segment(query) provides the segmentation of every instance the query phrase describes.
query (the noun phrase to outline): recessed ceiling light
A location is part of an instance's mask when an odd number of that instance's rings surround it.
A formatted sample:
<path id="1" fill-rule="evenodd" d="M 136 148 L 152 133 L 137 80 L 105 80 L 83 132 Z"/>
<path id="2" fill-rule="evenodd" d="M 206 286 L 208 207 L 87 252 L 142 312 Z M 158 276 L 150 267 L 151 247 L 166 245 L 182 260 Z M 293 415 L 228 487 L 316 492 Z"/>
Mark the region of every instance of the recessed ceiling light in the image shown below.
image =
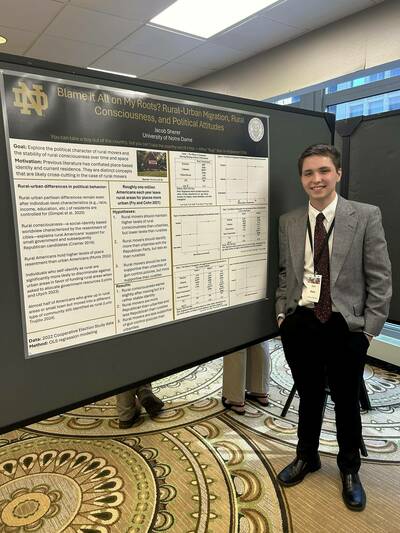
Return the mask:
<path id="1" fill-rule="evenodd" d="M 0 35 L 0 45 L 2 45 L 6 43 L 7 42 L 7 38 L 5 37 Z"/>
<path id="2" fill-rule="evenodd" d="M 87 67 L 88 69 L 103 72 L 113 74 L 126 76 L 135 78 L 138 76 L 129 73 L 113 71 L 109 70 L 92 67 Z"/>
<path id="3" fill-rule="evenodd" d="M 178 0 L 150 21 L 152 23 L 200 37 L 207 38 L 218 33 L 224 29 L 233 25 L 270 5 L 277 3 L 281 0 L 247 0 L 243 1 L 221 0 Z"/>

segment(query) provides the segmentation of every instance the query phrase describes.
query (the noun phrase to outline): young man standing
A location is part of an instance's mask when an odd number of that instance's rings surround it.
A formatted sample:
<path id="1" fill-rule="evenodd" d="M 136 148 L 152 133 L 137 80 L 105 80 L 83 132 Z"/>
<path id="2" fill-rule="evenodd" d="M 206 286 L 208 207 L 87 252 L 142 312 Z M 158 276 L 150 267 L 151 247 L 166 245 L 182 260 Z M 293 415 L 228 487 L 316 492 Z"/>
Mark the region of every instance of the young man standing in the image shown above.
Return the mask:
<path id="1" fill-rule="evenodd" d="M 302 185 L 309 199 L 309 205 L 281 216 L 279 230 L 280 252 L 279 284 L 276 296 L 276 309 L 283 347 L 300 398 L 297 449 L 296 458 L 278 474 L 278 481 L 286 487 L 300 483 L 308 473 L 318 470 L 321 466 L 318 451 L 325 393 L 325 385 L 327 380 L 335 405 L 338 449 L 337 461 L 343 485 L 343 499 L 349 509 L 359 511 L 364 509 L 367 500 L 358 473 L 360 465 L 361 422 L 359 402 L 359 391 L 368 347 L 372 337 L 380 333 L 388 314 L 391 295 L 391 270 L 379 207 L 346 200 L 336 194 L 335 188 L 341 177 L 340 153 L 332 146 L 319 144 L 308 147 L 300 156 L 298 164 Z"/>

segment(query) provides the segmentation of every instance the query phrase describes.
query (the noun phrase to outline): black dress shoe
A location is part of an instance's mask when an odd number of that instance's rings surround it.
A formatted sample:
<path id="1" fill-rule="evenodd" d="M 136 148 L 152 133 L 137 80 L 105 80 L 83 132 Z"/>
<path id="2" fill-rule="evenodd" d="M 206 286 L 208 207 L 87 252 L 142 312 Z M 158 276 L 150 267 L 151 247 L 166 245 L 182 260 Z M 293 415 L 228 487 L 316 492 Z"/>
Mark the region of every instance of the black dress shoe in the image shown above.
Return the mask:
<path id="1" fill-rule="evenodd" d="M 279 481 L 281 485 L 286 486 L 292 486 L 297 484 L 301 482 L 308 473 L 316 471 L 321 468 L 321 463 L 319 457 L 317 457 L 311 461 L 307 461 L 300 458 L 296 457 L 294 461 L 284 468 L 277 476 Z"/>
<path id="2" fill-rule="evenodd" d="M 154 393 L 150 393 L 140 398 L 140 401 L 142 405 L 150 416 L 154 417 L 154 416 L 158 415 L 164 406 L 164 402 L 153 394 Z"/>
<path id="3" fill-rule="evenodd" d="M 357 473 L 341 473 L 343 487 L 342 496 L 345 503 L 348 509 L 355 511 L 361 511 L 365 508 L 366 504 L 366 495 L 358 475 Z"/>

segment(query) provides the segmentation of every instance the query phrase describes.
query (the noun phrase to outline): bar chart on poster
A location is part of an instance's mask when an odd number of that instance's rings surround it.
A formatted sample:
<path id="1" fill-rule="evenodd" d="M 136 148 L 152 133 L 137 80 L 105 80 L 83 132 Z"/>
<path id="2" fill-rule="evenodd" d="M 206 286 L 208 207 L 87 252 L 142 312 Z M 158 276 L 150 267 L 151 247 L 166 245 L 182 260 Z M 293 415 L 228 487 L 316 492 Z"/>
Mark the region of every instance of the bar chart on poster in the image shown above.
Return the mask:
<path id="1" fill-rule="evenodd" d="M 4 71 L 2 75 L 2 95 L 16 228 L 22 312 L 24 321 L 25 357 L 31 357 L 228 308 L 265 298 L 267 289 L 269 191 L 269 116 L 104 86 L 78 85 L 70 81 Z"/>

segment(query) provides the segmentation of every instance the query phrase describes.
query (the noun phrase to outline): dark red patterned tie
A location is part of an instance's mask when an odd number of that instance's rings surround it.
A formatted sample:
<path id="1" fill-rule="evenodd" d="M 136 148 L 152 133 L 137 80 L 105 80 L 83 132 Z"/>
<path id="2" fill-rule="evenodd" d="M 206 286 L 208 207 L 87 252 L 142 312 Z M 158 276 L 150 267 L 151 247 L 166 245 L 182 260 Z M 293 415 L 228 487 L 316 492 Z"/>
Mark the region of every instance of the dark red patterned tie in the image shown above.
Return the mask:
<path id="1" fill-rule="evenodd" d="M 324 217 L 323 213 L 319 213 L 316 219 L 316 222 L 314 234 L 314 269 L 316 274 L 322 275 L 320 298 L 318 302 L 314 306 L 314 312 L 319 321 L 323 323 L 328 321 L 332 313 L 332 306 L 330 294 L 330 279 L 329 256 L 329 250 L 326 237 L 327 233 L 323 223 Z"/>

